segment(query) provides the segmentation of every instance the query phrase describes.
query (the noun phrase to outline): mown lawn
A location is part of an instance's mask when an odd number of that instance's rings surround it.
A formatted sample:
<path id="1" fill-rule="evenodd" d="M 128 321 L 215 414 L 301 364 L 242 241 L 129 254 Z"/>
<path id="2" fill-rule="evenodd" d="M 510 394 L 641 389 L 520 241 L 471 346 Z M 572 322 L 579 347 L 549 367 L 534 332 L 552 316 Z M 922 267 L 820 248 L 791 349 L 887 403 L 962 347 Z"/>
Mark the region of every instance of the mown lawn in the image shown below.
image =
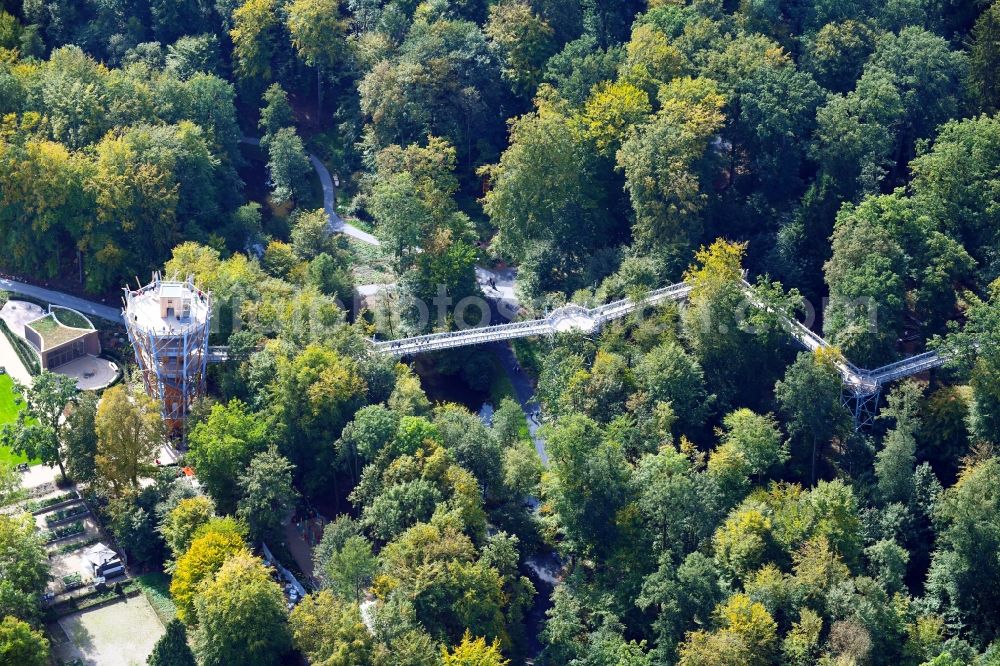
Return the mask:
<path id="1" fill-rule="evenodd" d="M 140 587 L 164 626 L 176 616 L 176 608 L 169 594 L 170 577 L 162 573 L 154 572 L 137 576 L 135 580 Z"/>
<path id="2" fill-rule="evenodd" d="M 0 427 L 16 420 L 18 412 L 21 407 L 15 403 L 15 395 L 13 391 L 13 379 L 8 375 L 4 374 L 0 376 Z M 26 456 L 14 454 L 10 449 L 0 445 L 0 463 L 10 465 L 25 462 L 35 463 L 40 461 L 31 461 Z"/>

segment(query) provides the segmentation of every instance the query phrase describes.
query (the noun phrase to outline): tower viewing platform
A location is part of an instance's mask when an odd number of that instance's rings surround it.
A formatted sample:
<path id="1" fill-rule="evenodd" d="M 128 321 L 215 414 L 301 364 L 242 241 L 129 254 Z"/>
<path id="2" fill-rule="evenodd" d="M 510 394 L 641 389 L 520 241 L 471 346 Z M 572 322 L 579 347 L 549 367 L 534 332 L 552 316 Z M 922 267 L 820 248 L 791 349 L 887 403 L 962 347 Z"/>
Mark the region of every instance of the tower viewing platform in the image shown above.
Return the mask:
<path id="1" fill-rule="evenodd" d="M 154 274 L 150 283 L 136 290 L 125 289 L 123 316 L 147 393 L 161 402 L 163 417 L 170 431 L 182 434 L 187 415 L 194 400 L 204 394 L 211 316 L 211 295 L 197 288 L 191 276 L 184 282 L 162 280 L 159 274 Z"/>

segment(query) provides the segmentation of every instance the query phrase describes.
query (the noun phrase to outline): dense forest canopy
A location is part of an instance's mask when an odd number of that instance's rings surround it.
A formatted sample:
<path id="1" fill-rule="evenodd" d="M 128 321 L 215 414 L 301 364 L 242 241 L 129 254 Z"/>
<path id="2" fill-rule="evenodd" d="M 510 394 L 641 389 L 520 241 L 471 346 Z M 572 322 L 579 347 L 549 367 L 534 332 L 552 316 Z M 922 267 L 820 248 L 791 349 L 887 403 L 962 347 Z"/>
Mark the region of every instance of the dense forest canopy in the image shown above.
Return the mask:
<path id="1" fill-rule="evenodd" d="M 547 665 L 1000 664 L 1000 7 L 1000 0 L 757 0 L 1 0 L 0 10 L 0 271 L 102 296 L 153 270 L 192 276 L 221 303 L 214 342 L 229 347 L 229 362 L 211 368 L 210 395 L 192 410 L 183 462 L 196 469 L 201 491 L 149 466 L 159 432 L 155 407 L 131 384 L 109 389 L 99 404 L 44 374 L 29 391 L 26 417 L 0 431 L 0 442 L 59 467 L 77 481 L 134 566 L 167 571 L 176 612 L 150 663 L 288 663 L 405 665 L 534 663 Z M 685 280 L 693 289 L 686 303 L 648 307 L 591 335 L 572 333 L 515 343 L 513 367 L 540 406 L 495 388 L 509 349 L 440 352 L 411 365 L 370 353 L 369 340 L 456 327 L 453 317 L 423 322 L 413 313 L 444 292 L 455 301 L 484 294 L 475 269 L 501 262 L 517 267 L 516 294 L 528 315 L 571 302 L 591 306 Z M 43 659 L 39 598 L 45 586 L 45 555 L 27 520 L 1 513 L 0 653 Z M 321 506 L 332 518 L 314 551 L 315 589 L 290 612 L 255 549 L 284 540 L 282 519 L 299 506 Z M 842 361 L 872 368 L 933 348 L 950 355 L 946 368 L 891 385 L 873 426 L 859 430 L 842 396 Z M 377 249 L 330 231 L 312 161 L 334 172 L 339 214 L 379 239 Z M 432 373 L 460 379 L 463 392 L 494 393 L 492 419 L 432 396 Z M 812 354 L 796 350 L 779 315 L 801 315 L 834 346 Z M 391 284 L 394 302 L 349 313 L 357 285 Z M 556 561 L 555 584 L 538 577 L 538 563 Z M 127 420 L 139 424 L 132 442 L 114 426 Z"/>

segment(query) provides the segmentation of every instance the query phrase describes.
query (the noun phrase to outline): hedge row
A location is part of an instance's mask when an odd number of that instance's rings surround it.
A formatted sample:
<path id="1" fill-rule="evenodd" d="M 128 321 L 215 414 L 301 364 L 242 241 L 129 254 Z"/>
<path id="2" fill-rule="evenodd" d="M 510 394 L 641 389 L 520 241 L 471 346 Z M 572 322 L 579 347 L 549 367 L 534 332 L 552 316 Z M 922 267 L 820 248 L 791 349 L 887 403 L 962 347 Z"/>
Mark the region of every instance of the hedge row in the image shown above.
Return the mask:
<path id="1" fill-rule="evenodd" d="M 37 376 L 41 372 L 39 358 L 32 348 L 28 344 L 28 343 L 11 331 L 4 320 L 0 319 L 0 328 L 11 344 L 15 352 L 31 376 Z"/>

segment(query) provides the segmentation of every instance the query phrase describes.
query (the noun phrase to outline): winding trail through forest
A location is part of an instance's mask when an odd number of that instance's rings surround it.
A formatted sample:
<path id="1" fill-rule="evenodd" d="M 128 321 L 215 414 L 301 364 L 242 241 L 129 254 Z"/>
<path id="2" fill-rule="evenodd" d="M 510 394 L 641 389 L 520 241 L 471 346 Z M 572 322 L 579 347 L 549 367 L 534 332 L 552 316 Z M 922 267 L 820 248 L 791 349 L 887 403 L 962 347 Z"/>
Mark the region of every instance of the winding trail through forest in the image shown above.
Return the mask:
<path id="1" fill-rule="evenodd" d="M 313 154 L 309 153 L 308 158 L 320 181 L 323 191 L 324 209 L 327 214 L 331 230 L 336 233 L 342 233 L 361 241 L 376 246 L 380 244 L 376 237 L 348 223 L 340 217 L 336 211 L 336 191 L 331 174 L 319 158 Z M 256 137 L 243 136 L 240 140 L 240 143 L 260 147 L 260 139 Z"/>

